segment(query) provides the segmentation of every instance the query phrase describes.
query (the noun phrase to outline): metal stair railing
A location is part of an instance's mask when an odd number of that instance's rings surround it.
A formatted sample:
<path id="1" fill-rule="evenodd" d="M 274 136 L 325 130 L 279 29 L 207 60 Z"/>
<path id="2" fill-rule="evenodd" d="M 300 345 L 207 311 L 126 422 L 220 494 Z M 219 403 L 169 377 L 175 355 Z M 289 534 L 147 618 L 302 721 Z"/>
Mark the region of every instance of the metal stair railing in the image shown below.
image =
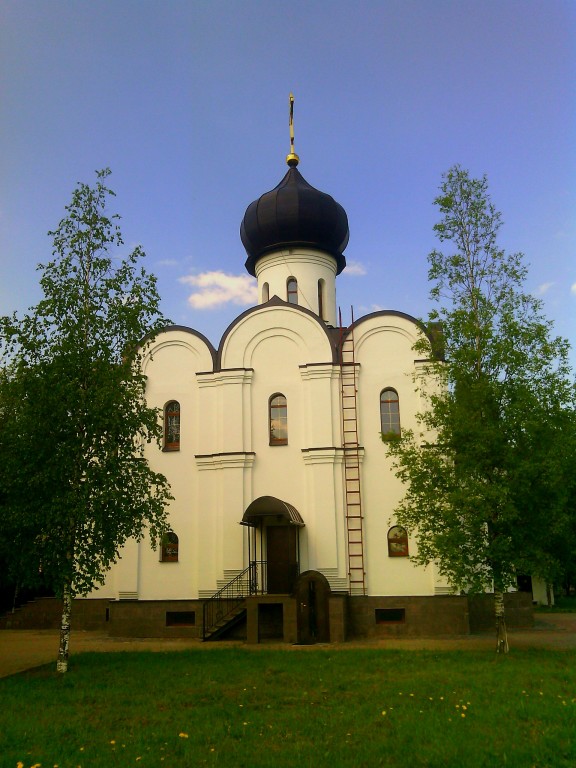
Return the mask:
<path id="1" fill-rule="evenodd" d="M 266 593 L 265 587 L 266 561 L 252 561 L 246 569 L 229 582 L 205 602 L 203 606 L 203 640 L 207 639 L 214 631 L 236 616 L 237 611 L 242 605 L 246 597 L 250 595 Z"/>

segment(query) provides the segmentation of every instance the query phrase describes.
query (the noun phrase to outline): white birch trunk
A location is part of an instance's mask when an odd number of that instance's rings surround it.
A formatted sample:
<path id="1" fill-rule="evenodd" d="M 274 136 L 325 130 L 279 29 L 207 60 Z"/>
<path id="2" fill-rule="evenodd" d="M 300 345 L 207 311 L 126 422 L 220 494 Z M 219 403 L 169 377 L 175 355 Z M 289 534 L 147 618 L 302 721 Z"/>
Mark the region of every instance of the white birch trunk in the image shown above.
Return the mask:
<path id="1" fill-rule="evenodd" d="M 495 588 L 494 591 L 494 601 L 496 625 L 496 637 L 497 641 L 496 650 L 497 653 L 508 653 L 509 649 L 505 619 L 504 596 L 502 590 Z"/>
<path id="2" fill-rule="evenodd" d="M 70 626 L 72 603 L 72 597 L 70 584 L 66 583 L 63 590 L 63 607 L 61 620 L 60 641 L 56 670 L 59 673 L 66 673 L 68 669 Z"/>

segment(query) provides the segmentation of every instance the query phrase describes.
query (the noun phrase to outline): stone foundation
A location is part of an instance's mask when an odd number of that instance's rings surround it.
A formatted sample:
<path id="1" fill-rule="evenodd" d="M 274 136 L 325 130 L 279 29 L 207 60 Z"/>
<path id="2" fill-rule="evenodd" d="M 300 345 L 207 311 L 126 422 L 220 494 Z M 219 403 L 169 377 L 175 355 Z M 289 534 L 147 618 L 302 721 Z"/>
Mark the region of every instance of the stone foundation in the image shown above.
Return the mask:
<path id="1" fill-rule="evenodd" d="M 42 597 L 27 603 L 21 607 L 0 617 L 0 629 L 59 629 L 61 624 L 62 606 L 62 601 L 54 597 Z M 73 628 L 89 631 L 107 631 L 109 600 L 105 599 L 74 599 L 72 613 Z"/>
<path id="2" fill-rule="evenodd" d="M 504 594 L 505 616 L 507 627 L 514 628 L 521 628 L 532 627 L 534 623 L 532 594 L 525 592 L 515 592 Z M 494 609 L 494 599 L 492 593 L 483 595 L 469 595 L 470 617 L 470 631 L 474 633 L 493 630 L 495 626 Z"/>
<path id="3" fill-rule="evenodd" d="M 455 596 L 366 597 L 332 593 L 328 602 L 330 642 L 343 642 L 347 640 L 409 637 L 456 636 L 493 630 L 493 595 Z M 202 637 L 203 600 L 141 601 L 116 601 L 104 599 L 74 599 L 71 624 L 75 630 L 92 630 L 104 632 L 110 636 L 150 638 Z M 297 604 L 293 597 L 286 595 L 263 595 L 246 598 L 246 619 L 234 628 L 227 636 L 253 643 L 269 640 L 291 643 L 298 643 Z M 41 598 L 0 618 L 0 629 L 59 629 L 62 602 L 55 598 Z M 531 627 L 533 623 L 532 601 L 529 594 L 517 592 L 505 595 L 506 619 L 508 627 Z"/>
<path id="4" fill-rule="evenodd" d="M 446 596 L 377 597 L 368 597 L 356 596 L 348 598 L 348 628 L 347 639 L 398 637 L 451 636 L 469 634 L 468 598 L 464 596 Z"/>

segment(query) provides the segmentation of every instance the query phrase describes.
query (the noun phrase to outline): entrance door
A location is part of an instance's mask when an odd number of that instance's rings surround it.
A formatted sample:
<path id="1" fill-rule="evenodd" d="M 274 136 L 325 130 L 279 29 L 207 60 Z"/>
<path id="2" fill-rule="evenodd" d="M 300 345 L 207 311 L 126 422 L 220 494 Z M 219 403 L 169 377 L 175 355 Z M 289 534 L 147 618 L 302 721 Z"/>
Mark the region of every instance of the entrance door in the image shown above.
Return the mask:
<path id="1" fill-rule="evenodd" d="M 291 594 L 298 574 L 297 547 L 297 528 L 293 526 L 267 526 L 266 531 L 267 553 L 267 587 L 268 593 L 277 594 Z"/>
<path id="2" fill-rule="evenodd" d="M 298 642 L 302 644 L 313 644 L 319 642 L 329 642 L 330 637 L 329 618 L 329 606 L 330 586 L 324 575 L 315 571 L 307 571 L 299 577 L 296 589 L 296 596 L 298 603 L 297 621 L 298 625 Z"/>

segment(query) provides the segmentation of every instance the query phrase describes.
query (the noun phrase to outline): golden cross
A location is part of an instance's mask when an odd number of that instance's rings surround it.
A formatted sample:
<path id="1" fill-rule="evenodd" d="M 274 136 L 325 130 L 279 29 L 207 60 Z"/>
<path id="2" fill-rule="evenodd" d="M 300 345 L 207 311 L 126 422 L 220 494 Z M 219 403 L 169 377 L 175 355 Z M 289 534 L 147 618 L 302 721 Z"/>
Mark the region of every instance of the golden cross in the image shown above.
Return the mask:
<path id="1" fill-rule="evenodd" d="M 286 160 L 288 165 L 291 167 L 297 167 L 299 160 L 299 158 L 294 149 L 294 124 L 293 120 L 294 104 L 294 97 L 292 93 L 289 94 L 289 120 L 290 142 L 290 152 L 287 156 Z"/>

